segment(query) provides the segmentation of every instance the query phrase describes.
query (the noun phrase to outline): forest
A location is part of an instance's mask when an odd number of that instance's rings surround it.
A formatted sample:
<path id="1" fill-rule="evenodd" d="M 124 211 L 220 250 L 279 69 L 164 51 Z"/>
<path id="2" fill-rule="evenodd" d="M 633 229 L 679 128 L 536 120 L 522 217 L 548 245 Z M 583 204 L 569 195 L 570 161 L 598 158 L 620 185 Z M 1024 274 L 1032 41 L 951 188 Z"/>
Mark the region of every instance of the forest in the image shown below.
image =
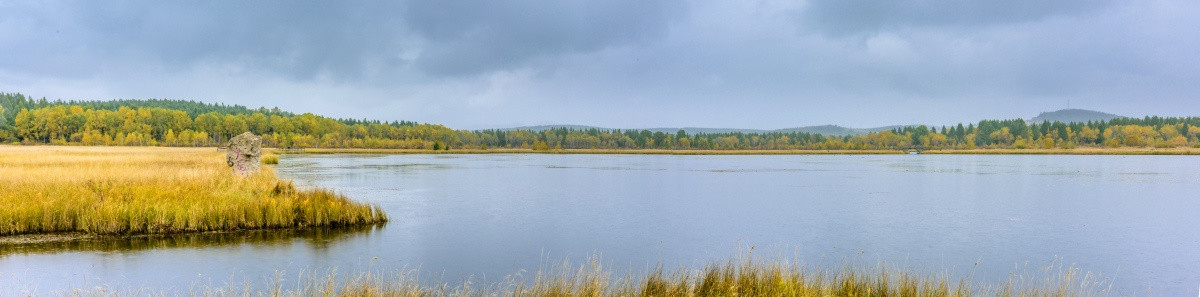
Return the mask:
<path id="1" fill-rule="evenodd" d="M 335 119 L 307 113 L 295 114 L 281 110 L 163 99 L 101 101 L 71 101 L 34 99 L 18 93 L 0 93 L 0 139 L 7 143 L 69 145 L 178 146 L 217 146 L 245 130 L 261 135 L 265 146 L 284 148 L 359 148 L 448 150 L 453 149 L 523 148 L 537 150 L 568 149 L 680 149 L 703 150 L 876 150 L 1004 148 L 1008 149 L 1098 147 L 1200 147 L 1200 117 L 1165 117 L 1119 118 L 1107 121 L 1062 123 L 1058 122 L 1028 123 L 1022 119 L 1002 120 L 984 120 L 974 123 L 940 127 L 912 126 L 854 136 L 828 136 L 803 132 L 739 133 L 667 133 L 644 130 L 552 129 L 541 131 L 517 130 L 454 130 L 441 125 L 399 121 L 386 122 L 373 120 Z"/>

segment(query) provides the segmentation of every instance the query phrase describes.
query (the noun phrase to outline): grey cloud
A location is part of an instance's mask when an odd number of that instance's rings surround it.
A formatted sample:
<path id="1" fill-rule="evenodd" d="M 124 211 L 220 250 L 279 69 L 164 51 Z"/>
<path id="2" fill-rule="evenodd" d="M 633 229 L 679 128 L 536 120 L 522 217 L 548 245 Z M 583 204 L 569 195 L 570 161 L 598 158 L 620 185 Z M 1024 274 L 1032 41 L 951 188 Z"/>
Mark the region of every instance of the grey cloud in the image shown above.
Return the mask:
<path id="1" fill-rule="evenodd" d="M 640 44 L 664 37 L 672 18 L 683 15 L 685 8 L 682 2 L 670 1 L 621 0 L 617 1 L 457 1 L 418 0 L 409 2 L 405 11 L 405 22 L 417 33 L 431 42 L 417 61 L 418 68 L 435 75 L 470 75 L 488 71 L 508 69 L 541 57 L 590 52 L 611 47 Z"/>
<path id="2" fill-rule="evenodd" d="M 184 2 L 142 1 L 124 2 L 68 1 L 30 4 L 4 17 L 23 26 L 8 34 L 19 35 L 27 42 L 0 45 L 7 52 L 16 54 L 12 60 L 0 60 L 0 66 L 56 75 L 79 75 L 101 72 L 117 63 L 147 64 L 157 67 L 178 70 L 192 67 L 199 63 L 229 64 L 253 71 L 265 71 L 300 79 L 309 79 L 323 75 L 349 80 L 364 79 L 368 63 L 400 64 L 396 53 L 402 51 L 397 41 L 404 38 L 403 26 L 392 15 L 399 15 L 399 6 L 382 2 L 359 6 L 350 6 L 332 2 L 228 2 L 212 1 Z M 44 68 L 54 61 L 74 61 L 69 66 Z"/>
<path id="3" fill-rule="evenodd" d="M 912 27 L 941 26 L 980 26 L 1017 23 L 1035 21 L 1054 16 L 1093 12 L 1112 4 L 1117 0 L 1019 0 L 1001 1 L 979 0 L 946 1 L 912 0 L 880 1 L 866 0 L 811 0 L 801 14 L 800 19 L 805 26 L 816 29 L 828 34 L 839 35 Z"/>
<path id="4" fill-rule="evenodd" d="M 68 99 L 127 98 L 179 98 L 267 106 L 346 117 L 429 121 L 457 128 L 489 128 L 509 125 L 571 123 L 618 127 L 691 125 L 771 128 L 832 123 L 855 126 L 971 121 L 983 118 L 1027 117 L 1065 103 L 1125 114 L 1175 114 L 1197 109 L 1200 38 L 1196 1 L 1157 0 L 1132 2 L 1030 1 L 1001 2 L 959 1 L 939 6 L 916 0 L 896 2 L 688 1 L 440 1 L 319 3 L 281 2 L 12 2 L 0 1 L 0 81 L 7 90 Z"/>
<path id="5" fill-rule="evenodd" d="M 134 1 L 118 3 L 69 0 L 25 3 L 6 3 L 9 12 L 2 12 L 0 36 L 14 36 L 0 46 L 9 57 L 0 59 L 0 67 L 58 76 L 116 75 L 110 72 L 145 62 L 146 66 L 179 72 L 200 65 L 231 66 L 237 70 L 269 72 L 299 80 L 326 78 L 343 81 L 371 81 L 389 83 L 399 78 L 425 74 L 439 76 L 475 75 L 491 71 L 518 68 L 536 59 L 650 42 L 664 36 L 672 19 L 686 14 L 685 4 L 678 1 L 505 1 L 313 2 L 232 2 L 210 1 L 188 2 Z M 408 72 L 415 61 L 416 73 Z"/>

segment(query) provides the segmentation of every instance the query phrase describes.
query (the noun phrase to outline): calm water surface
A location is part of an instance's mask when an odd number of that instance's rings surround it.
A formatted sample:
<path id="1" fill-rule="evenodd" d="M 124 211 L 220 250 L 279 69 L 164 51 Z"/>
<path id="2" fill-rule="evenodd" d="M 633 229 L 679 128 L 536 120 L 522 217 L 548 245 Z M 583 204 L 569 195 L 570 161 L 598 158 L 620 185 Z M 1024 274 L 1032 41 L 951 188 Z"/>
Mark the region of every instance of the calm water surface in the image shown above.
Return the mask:
<path id="1" fill-rule="evenodd" d="M 325 187 L 382 206 L 393 220 L 386 225 L 351 229 L 180 236 L 20 247 L 0 247 L 0 295 L 61 293 L 70 288 L 108 287 L 186 292 L 191 286 L 273 282 L 278 274 L 286 285 L 302 273 L 392 272 L 419 267 L 421 273 L 450 283 L 499 281 L 508 274 L 529 273 L 566 259 L 578 264 L 596 255 L 617 272 L 642 272 L 656 265 L 696 267 L 745 255 L 751 246 L 760 257 L 794 259 L 814 268 L 836 268 L 848 263 L 874 267 L 882 260 L 917 272 L 944 272 L 983 283 L 1003 282 L 1010 273 L 1035 273 L 1056 262 L 1109 277 L 1120 294 L 1194 297 L 1200 282 L 1200 156 L 929 156 L 925 155 L 801 156 L 497 155 L 283 155 L 276 172 L 303 185 Z"/>

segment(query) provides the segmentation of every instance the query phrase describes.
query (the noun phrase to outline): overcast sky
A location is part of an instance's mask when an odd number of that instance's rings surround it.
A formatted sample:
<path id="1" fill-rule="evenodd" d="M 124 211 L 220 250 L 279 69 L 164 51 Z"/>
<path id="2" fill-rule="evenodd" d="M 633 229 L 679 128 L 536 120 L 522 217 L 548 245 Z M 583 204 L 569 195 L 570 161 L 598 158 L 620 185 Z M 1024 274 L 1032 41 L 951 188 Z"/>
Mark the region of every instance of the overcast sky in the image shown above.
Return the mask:
<path id="1" fill-rule="evenodd" d="M 946 124 L 990 118 L 1030 118 L 1038 113 L 1072 106 L 1128 115 L 1200 115 L 1200 1 L 1018 0 L 967 0 L 673 1 L 618 0 L 474 1 L 183 1 L 0 1 L 0 91 L 64 99 L 169 98 L 280 108 L 329 116 L 442 123 L 452 128 L 472 129 L 544 124 L 579 124 L 621 128 L 697 126 L 701 127 L 778 128 L 826 124 L 867 127 L 901 124 Z"/>

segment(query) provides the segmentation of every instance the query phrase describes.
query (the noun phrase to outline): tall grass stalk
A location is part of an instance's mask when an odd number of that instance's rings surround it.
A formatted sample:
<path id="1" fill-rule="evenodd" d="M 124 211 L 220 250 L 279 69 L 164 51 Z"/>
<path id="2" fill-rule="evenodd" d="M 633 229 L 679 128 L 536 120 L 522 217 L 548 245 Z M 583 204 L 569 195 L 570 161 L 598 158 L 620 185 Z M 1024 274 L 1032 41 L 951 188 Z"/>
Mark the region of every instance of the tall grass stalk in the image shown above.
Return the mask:
<path id="1" fill-rule="evenodd" d="M 50 147 L 0 146 L 0 221 L 0 236 L 28 234 L 71 232 L 112 235 L 172 233 L 366 224 L 386 221 L 387 217 L 378 207 L 357 202 L 325 189 L 299 189 L 290 182 L 278 179 L 270 168 L 264 167 L 262 172 L 245 178 L 234 175 L 225 164 L 223 154 L 211 149 L 136 147 Z"/>

